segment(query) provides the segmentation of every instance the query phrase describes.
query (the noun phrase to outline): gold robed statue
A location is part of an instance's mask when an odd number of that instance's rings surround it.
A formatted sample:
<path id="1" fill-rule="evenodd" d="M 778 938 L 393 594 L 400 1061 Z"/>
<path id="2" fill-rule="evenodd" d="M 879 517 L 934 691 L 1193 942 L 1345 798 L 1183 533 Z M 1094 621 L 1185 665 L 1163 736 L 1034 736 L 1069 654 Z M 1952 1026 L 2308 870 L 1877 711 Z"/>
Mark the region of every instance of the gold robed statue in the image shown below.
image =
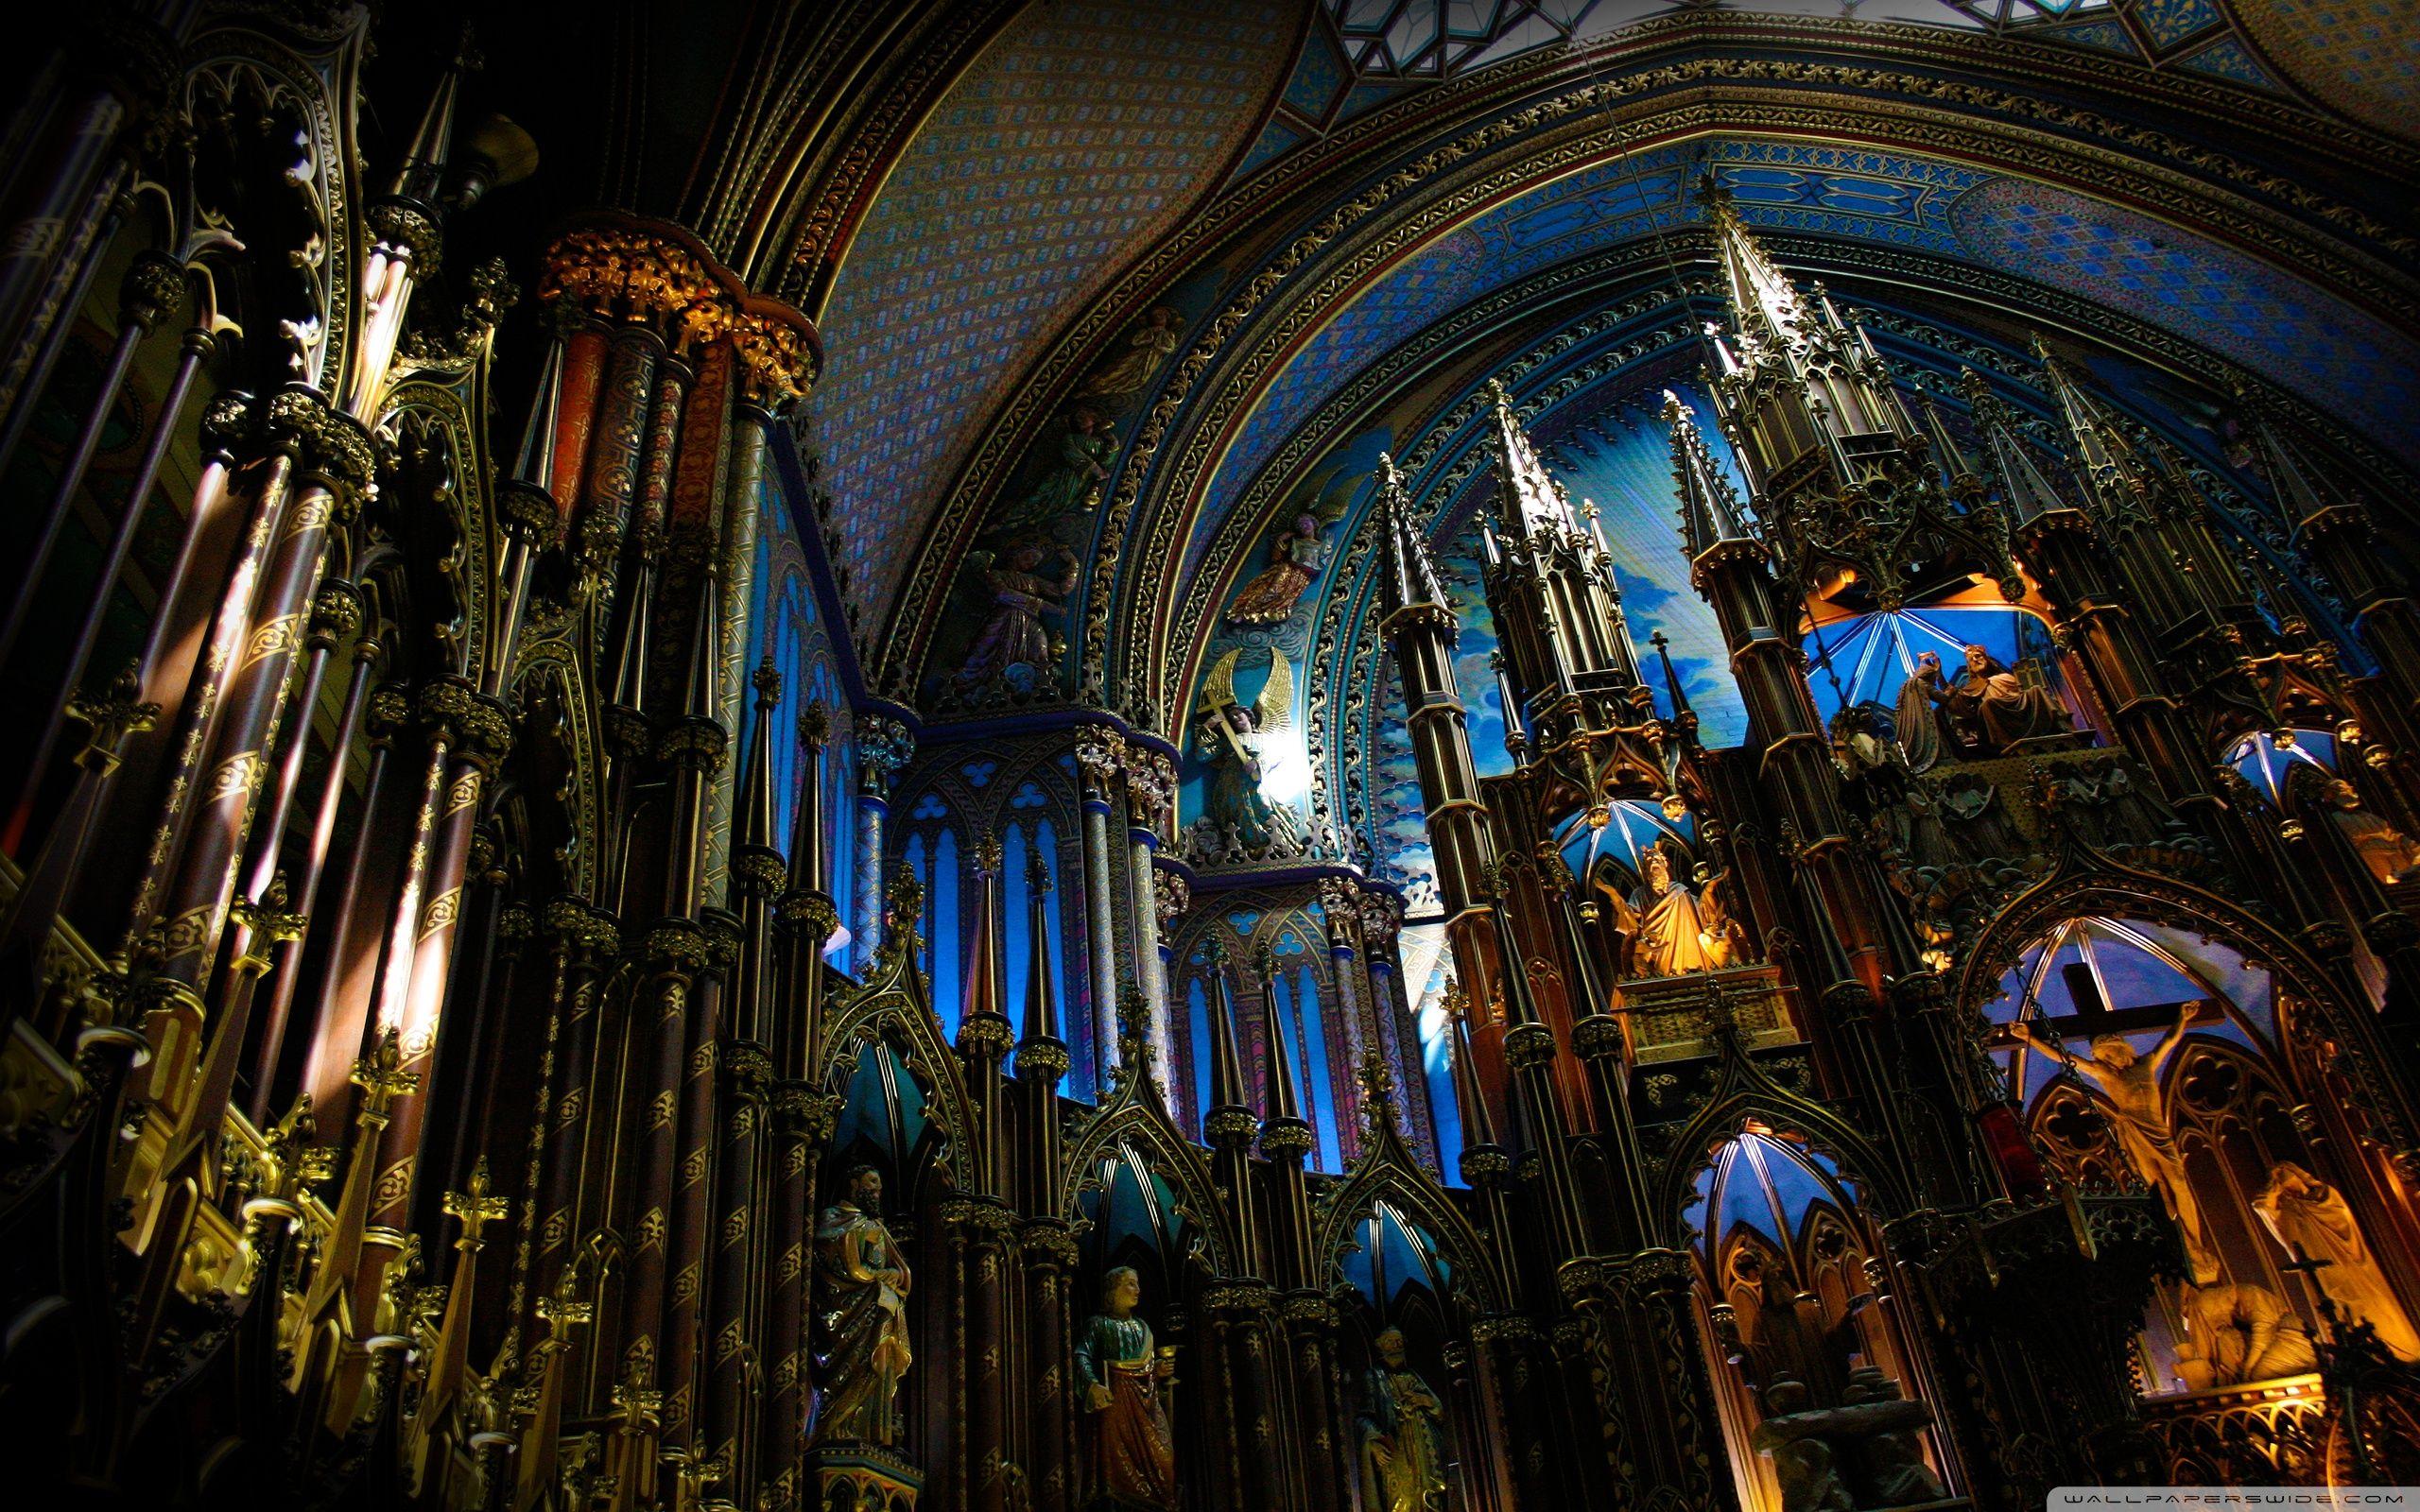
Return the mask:
<path id="1" fill-rule="evenodd" d="M 1627 939 L 1624 976 L 1639 978 L 1666 977 L 1732 967 L 1737 958 L 1734 929 L 1720 904 L 1717 888 L 1722 877 L 1711 878 L 1703 893 L 1674 876 L 1671 854 L 1660 844 L 1648 850 L 1640 858 L 1641 885 L 1627 899 L 1600 882 L 1599 887 L 1612 902 L 1616 926 Z"/>
<path id="2" fill-rule="evenodd" d="M 1172 1386 L 1173 1359 L 1156 1352 L 1150 1325 L 1134 1314 L 1141 1296 L 1139 1274 L 1121 1265 L 1103 1276 L 1099 1312 L 1087 1319 L 1077 1336 L 1074 1359 L 1089 1429 L 1092 1505 L 1122 1508 L 1172 1509 L 1178 1505 L 1174 1441 L 1164 1393 Z"/>
<path id="3" fill-rule="evenodd" d="M 897 1388 L 913 1361 L 905 1304 L 912 1278 L 879 1213 L 883 1181 L 877 1170 L 860 1164 L 844 1177 L 845 1197 L 821 1211 L 814 1238 L 816 1297 L 814 1363 L 820 1383 L 812 1438 L 817 1445 L 859 1444 L 892 1445 L 898 1440 Z"/>
<path id="4" fill-rule="evenodd" d="M 1366 1406 L 1360 1419 L 1365 1505 L 1374 1512 L 1439 1512 L 1446 1506 L 1445 1445 L 1443 1404 L 1408 1361 L 1405 1338 L 1398 1329 L 1388 1328 L 1373 1341 L 1378 1362 L 1368 1373 Z"/>
<path id="5" fill-rule="evenodd" d="M 2381 1345 L 2404 1361 L 2420 1360 L 2420 1338 L 2388 1281 L 2382 1274 L 2345 1198 L 2335 1188 L 2294 1161 L 2277 1161 L 2252 1205 L 2278 1243 L 2298 1260 L 2320 1262 L 2313 1279 L 2334 1305 L 2343 1324 L 2369 1323 Z"/>

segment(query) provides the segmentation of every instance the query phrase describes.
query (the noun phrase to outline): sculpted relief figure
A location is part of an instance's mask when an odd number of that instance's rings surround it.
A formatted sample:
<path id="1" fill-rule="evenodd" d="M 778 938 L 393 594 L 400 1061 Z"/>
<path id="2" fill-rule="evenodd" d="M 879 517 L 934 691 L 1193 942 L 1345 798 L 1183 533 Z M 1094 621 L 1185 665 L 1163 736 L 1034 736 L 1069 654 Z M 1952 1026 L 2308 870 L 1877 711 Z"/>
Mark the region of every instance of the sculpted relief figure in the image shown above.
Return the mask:
<path id="1" fill-rule="evenodd" d="M 1409 1364 L 1402 1332 L 1389 1327 L 1373 1341 L 1377 1360 L 1368 1374 L 1365 1405 L 1359 1418 L 1365 1505 L 1374 1512 L 1440 1512 L 1446 1504 L 1444 1415 L 1443 1403 Z"/>
<path id="2" fill-rule="evenodd" d="M 1291 616 L 1300 598 L 1324 563 L 1325 548 L 1321 539 L 1319 519 L 1305 513 L 1270 543 L 1268 566 L 1240 589 L 1225 613 L 1229 624 L 1280 625 Z"/>
<path id="3" fill-rule="evenodd" d="M 1180 344 L 1182 317 L 1178 310 L 1160 304 L 1148 310 L 1140 322 L 1125 333 L 1125 349 L 1107 358 L 1083 382 L 1079 391 L 1082 398 L 1099 400 L 1120 409 L 1141 392 Z"/>
<path id="4" fill-rule="evenodd" d="M 986 598 L 987 619 L 951 684 L 959 694 L 968 694 L 1011 682 L 1016 667 L 1028 669 L 1026 676 L 1039 676 L 1054 664 L 1058 653 L 1043 618 L 1064 613 L 1063 597 L 1075 589 L 1079 568 L 1073 554 L 1063 547 L 1057 551 L 1063 569 L 1055 578 L 1041 573 L 1046 554 L 1042 546 L 1028 542 L 1011 547 L 1003 562 L 987 560 L 987 554 L 977 553 L 973 564 Z"/>
<path id="5" fill-rule="evenodd" d="M 1122 1265 L 1103 1275 L 1099 1312 L 1086 1319 L 1075 1342 L 1076 1375 L 1089 1429 L 1092 1483 L 1097 1503 L 1117 1508 L 1172 1509 L 1178 1504 L 1174 1441 L 1164 1395 L 1173 1373 L 1173 1361 L 1157 1355 L 1149 1323 L 1134 1314 L 1141 1297 L 1139 1274 Z"/>
<path id="6" fill-rule="evenodd" d="M 2317 1369 L 2315 1348 L 2301 1321 L 2273 1290 L 2257 1285 L 2220 1284 L 2201 1286 L 2188 1294 L 2186 1300 L 2187 1338 L 2178 1351 L 2177 1374 L 2188 1389 L 2203 1390 L 2302 1374 Z"/>
<path id="7" fill-rule="evenodd" d="M 1628 976 L 1659 977 L 1729 968 L 1737 959 L 1735 931 L 1718 898 L 1717 888 L 1722 877 L 1710 878 L 1703 894 L 1673 875 L 1671 853 L 1659 844 L 1641 857 L 1642 885 L 1626 899 L 1600 883 L 1599 887 L 1611 901 L 1616 928 L 1628 937 Z"/>
<path id="8" fill-rule="evenodd" d="M 1007 510 L 1000 522 L 1000 528 L 1014 533 L 1050 533 L 1063 524 L 1097 510 L 1118 445 L 1103 415 L 1090 404 L 1079 404 L 1068 412 L 1056 452 L 1031 493 Z"/>
<path id="9" fill-rule="evenodd" d="M 2343 1194 L 2306 1168 L 2292 1161 L 2278 1161 L 2272 1169 L 2252 1205 L 2279 1245 L 2295 1257 L 2325 1263 L 2314 1273 L 2315 1283 L 2331 1299 L 2344 1324 L 2366 1323 L 2374 1329 L 2380 1344 L 2406 1361 L 2420 1360 L 2420 1336 L 2377 1264 Z"/>
<path id="10" fill-rule="evenodd" d="M 2204 1288 L 2221 1280 L 2221 1269 L 2216 1243 L 2189 1179 L 2182 1149 L 2174 1137 L 2162 1074 L 2187 1032 L 2197 1005 L 2187 1004 L 2171 1028 L 2148 1056 L 2138 1057 L 2123 1036 L 2104 1033 L 2091 1040 L 2092 1057 L 2079 1059 L 2069 1055 L 2062 1042 L 2022 1020 L 2009 1024 L 2011 1034 L 2090 1080 L 2102 1093 L 2109 1125 L 2127 1161 L 2158 1197 L 2181 1232 L 2193 1285 Z"/>
<path id="11" fill-rule="evenodd" d="M 1198 713 L 1197 751 L 1209 769 L 1203 816 L 1227 850 L 1283 854 L 1299 853 L 1305 842 L 1303 821 L 1290 806 L 1271 800 L 1261 788 L 1281 737 L 1292 727 L 1293 669 L 1282 652 L 1271 652 L 1269 678 L 1257 698 L 1247 707 L 1235 693 L 1233 681 L 1238 652 L 1230 652 L 1216 665 L 1204 687 Z"/>
<path id="12" fill-rule="evenodd" d="M 2349 782 L 2337 778 L 2325 783 L 2320 799 L 2328 821 L 2381 885 L 2397 883 L 2420 868 L 2420 845 L 2361 804 L 2358 792 Z"/>
<path id="13" fill-rule="evenodd" d="M 816 1444 L 893 1444 L 898 1440 L 897 1388 L 913 1362 L 905 1300 L 910 1286 L 910 1274 L 879 1213 L 883 1179 L 873 1167 L 859 1165 L 844 1177 L 845 1197 L 821 1210 L 815 1233 L 815 1364 L 820 1383 L 813 1434 Z"/>

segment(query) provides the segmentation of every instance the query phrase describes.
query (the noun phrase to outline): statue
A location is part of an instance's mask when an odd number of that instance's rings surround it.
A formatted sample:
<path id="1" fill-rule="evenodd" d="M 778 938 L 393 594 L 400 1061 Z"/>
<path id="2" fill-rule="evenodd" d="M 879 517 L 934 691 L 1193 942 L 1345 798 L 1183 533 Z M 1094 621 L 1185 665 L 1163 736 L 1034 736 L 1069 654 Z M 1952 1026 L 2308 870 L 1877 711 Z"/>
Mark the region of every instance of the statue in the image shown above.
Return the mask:
<path id="1" fill-rule="evenodd" d="M 2044 687 L 2032 686 L 1978 644 L 1969 644 L 1956 675 L 1944 680 L 1939 657 L 1927 651 L 1919 661 L 1918 673 L 1901 687 L 1901 741 L 1908 741 L 1918 703 L 1939 706 L 1940 732 L 1946 735 L 1948 748 L 1962 759 L 1986 759 L 2003 754 L 2022 740 L 2069 730 L 2068 715 Z"/>
<path id="2" fill-rule="evenodd" d="M 1118 447 L 1098 409 L 1080 403 L 1068 412 L 1055 461 L 1026 499 L 1011 507 L 1003 518 L 1001 527 L 1013 531 L 1050 530 L 1068 519 L 1092 513 L 1099 506 L 1102 487 L 1110 475 L 1108 464 Z"/>
<path id="3" fill-rule="evenodd" d="M 1080 398 L 1117 402 L 1129 400 L 1141 392 L 1163 363 L 1178 350 L 1182 317 L 1176 309 L 1160 304 L 1146 311 L 1140 322 L 1125 333 L 1125 350 L 1106 359 L 1086 377 L 1079 391 Z"/>
<path id="4" fill-rule="evenodd" d="M 1039 673 L 1055 662 L 1057 651 L 1042 622 L 1044 616 L 1064 613 L 1064 606 L 1046 594 L 1065 595 L 1077 586 L 1078 567 L 1074 555 L 1063 546 L 1057 549 L 1065 570 L 1056 578 L 1046 578 L 1038 573 L 1046 554 L 1042 546 L 1028 541 L 1011 548 L 1005 563 L 994 563 L 985 553 L 977 553 L 973 563 L 988 594 L 989 617 L 951 683 L 961 696 L 1009 681 L 1011 669 L 1023 665 Z"/>
<path id="5" fill-rule="evenodd" d="M 2206 1288 L 2221 1279 L 2220 1256 L 2172 1131 L 2161 1074 L 2187 1034 L 2198 1005 L 2186 1005 L 2173 1026 L 2148 1056 L 2138 1057 L 2123 1035 L 2104 1034 L 2092 1039 L 2090 1058 L 2078 1059 L 2068 1055 L 2063 1043 L 2041 1033 L 2029 1021 L 2017 1020 L 2008 1026 L 2013 1037 L 2052 1057 L 2096 1084 L 2106 1101 L 2109 1125 L 2128 1162 L 2159 1197 L 2181 1233 L 2193 1285 Z"/>
<path id="6" fill-rule="evenodd" d="M 1864 1439 L 1858 1458 L 1865 1492 L 1861 1504 L 1875 1509 L 1907 1506 L 1947 1499 L 1950 1493 L 1926 1459 L 1922 1439 L 1912 1425 L 1872 1433 Z M 1842 1400 L 1849 1406 L 1902 1400 L 1898 1386 L 1879 1367 L 1868 1365 L 1853 1367 Z"/>
<path id="7" fill-rule="evenodd" d="M 2183 828 L 2173 810 L 2157 796 L 2144 789 L 2125 765 L 2113 758 L 2104 758 L 2100 792 L 2107 811 L 2106 835 L 2110 841 L 2138 844 L 2156 844 Z"/>
<path id="8" fill-rule="evenodd" d="M 1387 1328 L 1373 1342 L 1379 1362 L 1367 1373 L 1367 1402 L 1358 1421 L 1361 1435 L 1364 1503 L 1373 1512 L 1442 1512 L 1446 1504 L 1444 1411 L 1442 1402 L 1408 1363 L 1405 1340 L 1399 1329 Z"/>
<path id="9" fill-rule="evenodd" d="M 2380 1271 L 2351 1210 L 2340 1192 L 2296 1162 L 2279 1161 L 2273 1165 L 2252 1205 L 2278 1244 L 2296 1259 L 2320 1262 L 2314 1279 L 2346 1325 L 2367 1324 L 2374 1330 L 2380 1344 L 2404 1361 L 2420 1361 L 2420 1335 Z"/>
<path id="10" fill-rule="evenodd" d="M 1204 813 L 1230 850 L 1291 854 L 1301 850 L 1305 837 L 1300 816 L 1288 806 L 1272 800 L 1262 792 L 1262 782 L 1278 738 L 1291 729 L 1293 675 L 1285 654 L 1272 650 L 1268 679 L 1252 707 L 1241 705 L 1233 689 L 1234 669 L 1240 652 L 1231 651 L 1216 665 L 1205 683 L 1199 710 L 1198 750 L 1210 768 Z"/>
<path id="11" fill-rule="evenodd" d="M 909 1273 L 878 1212 L 883 1187 L 879 1172 L 860 1164 L 844 1177 L 845 1197 L 821 1211 L 815 1233 L 815 1365 L 820 1382 L 811 1437 L 816 1444 L 863 1443 L 888 1446 L 897 1441 L 896 1392 L 912 1361 L 905 1301 L 910 1286 Z"/>
<path id="12" fill-rule="evenodd" d="M 1928 1406 L 1893 1395 L 1885 1400 L 1867 1400 L 1829 1409 L 1807 1409 L 1808 1390 L 1801 1382 L 1786 1377 L 1774 1380 L 1764 1391 L 1768 1416 L 1752 1431 L 1751 1446 L 1773 1459 L 1784 1512 L 1855 1512 L 1859 1503 L 1852 1495 L 1841 1463 L 1844 1454 L 1875 1437 L 1922 1428 L 1932 1419 Z M 1873 1507 L 1907 1504 L 1896 1501 L 1866 1503 Z"/>
<path id="13" fill-rule="evenodd" d="M 2187 1295 L 2185 1308 L 2188 1338 L 2178 1349 L 2177 1372 L 2188 1390 L 2204 1390 L 2308 1373 L 2317 1369 L 2317 1355 L 2306 1328 L 2273 1291 L 2257 1285 L 2217 1284 L 2198 1286 Z"/>
<path id="14" fill-rule="evenodd" d="M 2420 868 L 2420 845 L 2363 806 L 2356 789 L 2346 780 L 2335 779 L 2326 782 L 2320 798 L 2326 818 L 2380 885 L 2388 885 L 2400 882 Z"/>
<path id="15" fill-rule="evenodd" d="M 1283 623 L 1291 616 L 1299 599 L 1324 563 L 1324 546 L 1320 538 L 1320 521 L 1312 515 L 1303 514 L 1270 544 L 1270 564 L 1240 590 L 1225 613 L 1226 622 L 1236 625 L 1271 625 Z"/>
<path id="16" fill-rule="evenodd" d="M 1942 750 L 1939 728 L 1933 707 L 1935 691 L 1942 683 L 1940 657 L 1928 650 L 1918 657 L 1915 672 L 1903 681 L 1895 699 L 1895 737 L 1910 772 L 1925 773 L 1940 761 Z"/>
<path id="17" fill-rule="evenodd" d="M 1174 1439 L 1164 1396 L 1172 1383 L 1174 1365 L 1172 1355 L 1155 1351 L 1150 1328 L 1135 1312 L 1140 1299 L 1140 1279 L 1134 1268 L 1120 1266 L 1107 1272 L 1102 1280 L 1100 1312 L 1086 1319 L 1077 1336 L 1073 1359 L 1090 1428 L 1092 1482 L 1099 1501 L 1115 1507 L 1174 1509 L 1178 1505 Z"/>
<path id="18" fill-rule="evenodd" d="M 1939 809 L 1962 855 L 1975 863 L 2014 860 L 2025 854 L 2027 848 L 2011 823 L 1996 786 L 1974 772 L 1952 771 L 1938 781 Z"/>
<path id="19" fill-rule="evenodd" d="M 1642 885 L 1627 900 L 1600 882 L 1599 888 L 1611 899 L 1616 929 L 1629 937 L 1626 976 L 1663 977 L 1729 968 L 1736 960 L 1734 930 L 1714 891 L 1721 877 L 1709 878 L 1703 895 L 1673 876 L 1670 853 L 1658 844 L 1641 857 Z"/>

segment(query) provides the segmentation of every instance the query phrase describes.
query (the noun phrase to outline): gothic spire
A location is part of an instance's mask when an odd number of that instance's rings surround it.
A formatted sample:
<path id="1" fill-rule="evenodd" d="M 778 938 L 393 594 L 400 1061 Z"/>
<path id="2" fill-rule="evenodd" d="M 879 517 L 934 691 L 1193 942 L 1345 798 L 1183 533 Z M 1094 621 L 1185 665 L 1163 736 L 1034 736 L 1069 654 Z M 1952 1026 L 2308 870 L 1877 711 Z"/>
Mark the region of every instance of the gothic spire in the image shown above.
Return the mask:
<path id="1" fill-rule="evenodd" d="M 406 149 L 389 190 L 389 198 L 409 202 L 432 213 L 440 208 L 443 176 L 452 150 L 462 75 L 479 65 L 466 30 L 454 57 L 449 60 Z"/>
<path id="2" fill-rule="evenodd" d="M 2148 494 L 2155 485 L 2155 469 L 2138 452 L 2107 409 L 2084 390 L 2067 363 L 2051 352 L 2037 335 L 2033 345 L 2072 442 L 2072 456 L 2095 501 L 2111 518 L 2149 517 Z"/>
<path id="3" fill-rule="evenodd" d="M 1499 379 L 1491 378 L 1484 387 L 1495 423 L 1491 435 L 1504 500 L 1498 513 L 1523 540 L 1549 529 L 1561 534 L 1577 534 L 1577 522 L 1560 486 L 1543 465 L 1511 404 L 1509 394 Z"/>
<path id="4" fill-rule="evenodd" d="M 983 833 L 976 837 L 971 857 L 977 883 L 975 931 L 967 949 L 965 984 L 960 1009 L 960 1024 L 974 1022 L 979 1013 L 1005 1017 L 1005 964 L 1002 954 L 1001 886 L 1002 847 L 996 834 Z"/>
<path id="5" fill-rule="evenodd" d="M 1410 502 L 1390 455 L 1380 455 L 1376 475 L 1379 484 L 1378 507 L 1387 558 L 1381 584 L 1382 613 L 1389 614 L 1409 607 L 1426 605 L 1449 611 L 1449 603 L 1424 535 L 1411 518 Z"/>
<path id="6" fill-rule="evenodd" d="M 1712 457 L 1697 427 L 1691 409 L 1668 388 L 1661 416 L 1670 428 L 1673 472 L 1681 502 L 1680 522 L 1685 551 L 1693 560 L 1720 541 L 1751 539 L 1739 520 L 1737 498 Z"/>
<path id="7" fill-rule="evenodd" d="M 1232 995 L 1227 975 L 1228 957 L 1223 944 L 1214 938 L 1208 948 L 1209 1019 L 1211 1061 L 1210 1110 L 1234 1108 L 1249 1110 L 1237 1048 Z"/>
<path id="8" fill-rule="evenodd" d="M 2322 512 L 2344 501 L 2339 491 L 2323 484 L 2323 474 L 2313 468 L 2277 426 L 2270 405 L 2238 382 L 2234 394 L 2243 405 L 2252 426 L 2253 438 L 2273 498 L 2289 527 L 2297 529 Z"/>
<path id="9" fill-rule="evenodd" d="M 1452 1075 L 1465 1148 L 1496 1144 L 1496 1135 L 1485 1099 L 1478 1081 L 1468 1021 L 1467 999 L 1458 983 L 1448 982 L 1446 992 L 1452 1040 Z"/>
<path id="10" fill-rule="evenodd" d="M 773 717 L 781 706 L 784 679 L 769 653 L 750 678 L 757 695 L 738 803 L 735 839 L 737 846 L 771 852 L 777 850 L 773 763 Z"/>
<path id="11" fill-rule="evenodd" d="M 1047 897 L 1054 885 L 1043 850 L 1038 844 L 1029 849 L 1028 859 L 1028 907 L 1027 985 L 1024 1019 L 1027 1036 L 1032 1038 L 1040 1026 L 1044 1037 L 1056 1040 L 1060 1020 L 1050 962 Z"/>
<path id="12" fill-rule="evenodd" d="M 548 340 L 532 404 L 510 469 L 500 486 L 507 490 L 533 494 L 545 500 L 550 510 L 560 508 L 551 489 L 565 358 L 565 344 L 559 335 Z"/>
<path id="13" fill-rule="evenodd" d="M 1284 1024 L 1286 1016 L 1279 1004 L 1276 984 L 1277 970 L 1264 949 L 1257 963 L 1269 1032 L 1269 1091 L 1266 1123 L 1301 1120 L 1301 1102 L 1296 1086 L 1294 1053 Z"/>
<path id="14" fill-rule="evenodd" d="M 1983 465 L 1996 481 L 2011 524 L 2018 528 L 2046 514 L 2068 507 L 2065 499 L 2044 474 L 2014 430 L 2014 415 L 1971 368 L 1962 374 L 1961 392 L 1966 398 L 1984 444 Z"/>
<path id="15" fill-rule="evenodd" d="M 790 885 L 799 890 L 819 891 L 822 889 L 823 810 L 820 755 L 829 737 L 829 714 L 821 703 L 809 700 L 796 716 L 795 732 L 800 756 L 797 799 L 794 809 L 789 855 Z"/>
<path id="16" fill-rule="evenodd" d="M 1754 343 L 1779 348 L 1793 346 L 1803 337 L 1810 319 L 1796 288 L 1764 250 L 1738 214 L 1728 189 L 1709 175 L 1702 181 L 1702 191 L 1708 204 L 1717 258 L 1721 268 L 1726 296 L 1737 328 Z"/>

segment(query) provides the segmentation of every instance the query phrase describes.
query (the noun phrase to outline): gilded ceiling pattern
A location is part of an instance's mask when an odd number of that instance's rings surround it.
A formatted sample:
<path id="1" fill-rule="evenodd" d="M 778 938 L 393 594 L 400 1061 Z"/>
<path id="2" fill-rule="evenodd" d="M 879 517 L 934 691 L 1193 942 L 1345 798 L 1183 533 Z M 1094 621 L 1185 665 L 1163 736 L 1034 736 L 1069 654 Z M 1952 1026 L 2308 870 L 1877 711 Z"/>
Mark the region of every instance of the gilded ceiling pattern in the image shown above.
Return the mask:
<path id="1" fill-rule="evenodd" d="M 2420 9 L 2404 0 L 2237 0 L 2234 8 L 2243 28 L 2294 80 L 2348 115 L 2375 129 L 2411 138 L 2420 132 Z"/>
<path id="2" fill-rule="evenodd" d="M 932 507 L 946 467 L 1045 338 L 1134 251 L 1163 233 L 1236 152 L 1293 52 L 1298 26 L 1295 8 L 1279 0 L 1178 9 L 1149 0 L 1067 0 L 1028 9 L 952 90 L 891 173 L 849 251 L 821 326 L 832 360 L 817 393 L 813 431 L 832 490 L 850 504 L 840 517 L 852 597 L 862 608 L 885 604 Z"/>

